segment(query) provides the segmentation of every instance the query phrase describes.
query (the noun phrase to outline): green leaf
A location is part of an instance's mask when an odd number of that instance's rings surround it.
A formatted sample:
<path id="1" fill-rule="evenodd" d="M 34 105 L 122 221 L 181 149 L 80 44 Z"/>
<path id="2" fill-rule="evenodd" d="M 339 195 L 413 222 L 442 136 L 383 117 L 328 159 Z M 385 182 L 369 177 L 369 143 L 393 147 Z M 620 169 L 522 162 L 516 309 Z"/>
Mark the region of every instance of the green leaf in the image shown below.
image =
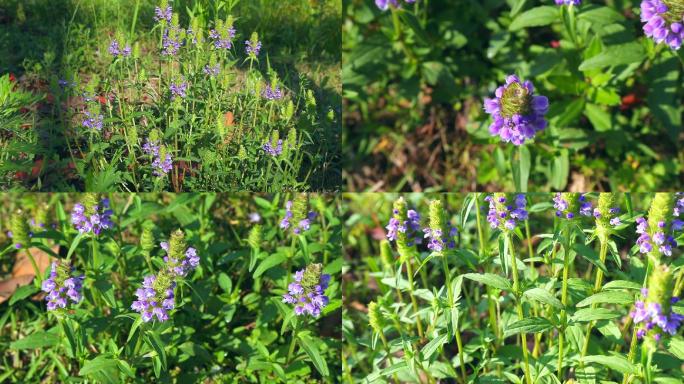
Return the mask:
<path id="1" fill-rule="evenodd" d="M 448 341 L 448 334 L 441 334 L 429 342 L 422 348 L 421 352 L 424 360 L 429 360 L 436 351 L 444 344 Z"/>
<path id="2" fill-rule="evenodd" d="M 50 347 L 58 344 L 60 340 L 57 334 L 39 331 L 25 337 L 19 340 L 15 341 L 10 344 L 10 349 L 32 349 L 46 347 Z"/>
<path id="3" fill-rule="evenodd" d="M 615 280 L 610 282 L 609 282 L 602 287 L 602 290 L 617 289 L 626 289 L 639 290 L 643 287 L 641 285 L 635 282 L 624 280 Z"/>
<path id="4" fill-rule="evenodd" d="M 609 273 L 604 263 L 600 259 L 596 251 L 588 246 L 582 243 L 576 243 L 571 247 L 575 252 L 586 259 L 600 269 L 605 273 Z"/>
<path id="5" fill-rule="evenodd" d="M 684 360 L 684 339 L 680 336 L 673 336 L 668 342 L 668 346 L 667 350 L 675 356 L 679 358 L 680 360 Z"/>
<path id="6" fill-rule="evenodd" d="M 518 146 L 518 156 L 516 160 L 512 162 L 512 167 L 513 175 L 517 192 L 527 192 L 529 176 L 531 164 L 531 157 L 530 152 L 525 145 Z"/>
<path id="7" fill-rule="evenodd" d="M 524 296 L 541 303 L 546 304 L 558 309 L 562 309 L 563 305 L 560 300 L 559 300 L 549 292 L 547 290 L 540 288 L 534 288 L 524 292 Z"/>
<path id="8" fill-rule="evenodd" d="M 261 262 L 254 272 L 253 278 L 257 278 L 269 269 L 283 262 L 287 259 L 287 255 L 283 253 L 277 253 L 267 257 L 266 259 Z"/>
<path id="9" fill-rule="evenodd" d="M 91 360 L 87 360 L 79 372 L 79 375 L 92 377 L 93 379 L 108 383 L 115 383 L 119 382 L 118 374 L 119 370 L 117 360 L 108 356 L 100 355 Z"/>
<path id="10" fill-rule="evenodd" d="M 221 272 L 218 277 L 218 281 L 219 285 L 226 293 L 230 293 L 232 289 L 232 282 L 229 276 L 222 272 Z"/>
<path id="11" fill-rule="evenodd" d="M 478 274 L 474 273 L 464 274 L 464 277 L 481 283 L 487 285 L 503 290 L 510 290 L 513 289 L 508 280 L 498 275 L 490 273 Z"/>
<path id="12" fill-rule="evenodd" d="M 329 372 L 327 364 L 325 360 L 321 355 L 315 341 L 303 334 L 299 334 L 300 344 L 309 356 L 312 362 L 320 374 L 325 377 L 329 376 Z"/>
<path id="13" fill-rule="evenodd" d="M 646 57 L 646 53 L 641 44 L 637 42 L 632 42 L 627 44 L 615 45 L 606 47 L 602 52 L 595 56 L 585 60 L 580 64 L 579 69 L 581 71 L 587 71 L 612 66 L 622 65 L 641 62 Z"/>
<path id="14" fill-rule="evenodd" d="M 600 320 L 608 320 L 623 316 L 620 312 L 603 308 L 585 308 L 575 312 L 573 316 L 571 317 L 571 321 L 576 322 L 586 322 Z"/>
<path id="15" fill-rule="evenodd" d="M 12 295 L 9 301 L 9 305 L 12 306 L 16 302 L 25 298 L 39 291 L 39 288 L 32 284 L 27 284 L 16 289 Z"/>
<path id="16" fill-rule="evenodd" d="M 548 320 L 544 318 L 538 317 L 532 317 L 520 320 L 508 325 L 504 333 L 504 337 L 507 337 L 521 333 L 537 333 L 545 331 L 553 327 L 553 324 Z"/>
<path id="17" fill-rule="evenodd" d="M 552 105 L 550 109 L 550 114 L 552 111 L 556 112 L 558 117 L 556 121 L 555 126 L 559 128 L 565 127 L 577 120 L 577 118 L 581 115 L 585 105 L 585 99 L 577 99 L 569 103 L 560 103 Z M 558 108 L 560 108 L 560 112 L 558 112 Z"/>
<path id="18" fill-rule="evenodd" d="M 599 132 L 609 131 L 612 128 L 611 123 L 611 117 L 609 113 L 605 111 L 600 107 L 594 104 L 588 103 L 585 106 L 584 114 L 590 121 L 595 130 Z"/>
<path id="19" fill-rule="evenodd" d="M 577 303 L 576 307 L 585 307 L 594 304 L 604 303 L 619 304 L 617 305 L 626 304 L 631 304 L 634 300 L 633 294 L 621 291 L 601 291 L 584 299 L 578 303 Z"/>
<path id="20" fill-rule="evenodd" d="M 624 21 L 626 19 L 621 14 L 612 8 L 605 6 L 601 6 L 597 7 L 593 5 L 587 5 L 586 7 L 582 7 L 582 12 L 578 16 L 578 20 L 585 20 L 591 23 L 593 27 L 595 25 L 601 26 L 618 22 Z"/>
<path id="21" fill-rule="evenodd" d="M 553 161 L 552 166 L 551 179 L 552 187 L 557 190 L 564 190 L 568 180 L 570 164 L 569 166 L 569 158 L 567 149 L 563 148 L 560 152 L 560 156 L 556 156 Z"/>
<path id="22" fill-rule="evenodd" d="M 146 340 L 149 345 L 156 351 L 161 363 L 162 370 L 166 370 L 167 365 L 167 361 L 164 346 L 161 341 L 157 333 L 155 332 L 148 332 L 146 335 Z"/>
<path id="23" fill-rule="evenodd" d="M 558 7 L 550 6 L 540 6 L 531 9 L 517 16 L 513 21 L 509 27 L 509 30 L 514 31 L 528 27 L 548 25 L 559 19 L 559 14 Z"/>
<path id="24" fill-rule="evenodd" d="M 635 374 L 639 372 L 636 366 L 627 360 L 623 355 L 614 354 L 610 356 L 602 355 L 598 355 L 588 356 L 584 357 L 583 361 L 589 363 L 596 363 L 604 366 L 610 369 L 626 374 Z"/>
<path id="25" fill-rule="evenodd" d="M 378 372 L 375 372 L 370 375 L 366 377 L 366 382 L 370 383 L 377 380 L 381 377 L 386 377 L 392 375 L 397 372 L 401 371 L 408 368 L 408 365 L 406 361 L 401 361 L 389 367 L 385 368 Z"/>
<path id="26" fill-rule="evenodd" d="M 71 244 L 67 254 L 67 259 L 70 259 L 71 256 L 78 246 L 85 233 L 83 233 L 79 232 L 79 233 L 74 239 Z"/>

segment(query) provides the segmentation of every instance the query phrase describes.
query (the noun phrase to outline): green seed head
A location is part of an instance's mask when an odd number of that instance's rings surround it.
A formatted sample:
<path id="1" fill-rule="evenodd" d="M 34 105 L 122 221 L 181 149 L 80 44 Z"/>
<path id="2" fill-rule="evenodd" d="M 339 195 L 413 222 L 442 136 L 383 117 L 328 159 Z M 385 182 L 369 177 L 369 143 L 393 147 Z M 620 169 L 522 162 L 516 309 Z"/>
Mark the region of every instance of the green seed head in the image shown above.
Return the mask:
<path id="1" fill-rule="evenodd" d="M 501 98 L 501 115 L 504 117 L 511 117 L 515 115 L 530 115 L 532 96 L 528 91 L 521 83 L 515 82 L 506 87 Z"/>
<path id="2" fill-rule="evenodd" d="M 40 227 L 41 225 L 45 227 L 46 226 L 47 226 L 49 221 L 48 217 L 49 211 L 49 207 L 47 204 L 43 203 L 44 204 L 40 204 L 36 210 L 35 217 L 35 222 L 36 226 Z"/>
<path id="3" fill-rule="evenodd" d="M 302 279 L 300 283 L 303 288 L 306 292 L 310 292 L 314 291 L 316 286 L 320 284 L 320 280 L 322 271 L 322 264 L 310 264 L 305 268 Z"/>
<path id="4" fill-rule="evenodd" d="M 243 161 L 248 158 L 247 153 L 247 152 L 244 146 L 242 145 L 241 144 L 238 153 L 238 159 L 242 161 Z"/>
<path id="5" fill-rule="evenodd" d="M 668 10 L 662 17 L 667 21 L 668 25 L 677 22 L 681 23 L 684 18 L 684 1 L 680 0 L 661 0 L 667 6 Z"/>
<path id="6" fill-rule="evenodd" d="M 300 194 L 294 199 L 291 210 L 292 214 L 291 223 L 299 223 L 307 217 L 308 213 L 308 200 L 306 194 Z"/>
<path id="7" fill-rule="evenodd" d="M 248 238 L 248 243 L 251 248 L 256 251 L 260 250 L 260 246 L 262 239 L 262 226 L 257 224 L 252 227 L 249 233 Z"/>
<path id="8" fill-rule="evenodd" d="M 667 233 L 669 224 L 671 220 L 675 200 L 673 193 L 656 193 L 648 212 L 648 225 L 651 234 L 661 231 Z M 665 228 L 661 228 L 657 225 L 661 222 L 665 222 Z"/>
<path id="9" fill-rule="evenodd" d="M 399 221 L 400 225 L 403 225 L 407 220 L 407 206 L 406 202 L 403 197 L 401 197 L 395 201 L 393 207 L 393 217 Z M 397 231 L 396 239 L 397 247 L 403 259 L 407 256 L 405 251 L 408 250 L 408 240 L 407 236 L 405 232 Z"/>
<path id="10" fill-rule="evenodd" d="M 186 247 L 185 234 L 181 229 L 177 229 L 171 236 L 169 242 L 169 256 L 177 260 L 183 260 Z"/>
<path id="11" fill-rule="evenodd" d="M 154 224 L 150 221 L 146 221 L 143 225 L 142 233 L 140 239 L 140 245 L 143 252 L 149 253 L 155 246 L 155 241 L 153 232 Z"/>
<path id="12" fill-rule="evenodd" d="M 597 208 L 601 216 L 595 219 L 597 232 L 600 241 L 605 242 L 607 241 L 609 236 L 612 232 L 612 225 L 610 225 L 611 213 L 611 209 L 617 206 L 617 194 L 613 193 L 599 193 Z"/>
<path id="13" fill-rule="evenodd" d="M 82 204 L 84 207 L 84 216 L 89 217 L 97 213 L 96 208 L 99 202 L 99 198 L 98 194 L 94 193 L 84 193 L 82 200 Z"/>
<path id="14" fill-rule="evenodd" d="M 663 314 L 669 314 L 670 312 L 671 303 L 673 288 L 673 274 L 669 267 L 661 264 L 654 267 L 654 269 L 649 277 L 647 302 L 655 303 L 659 303 L 661 306 Z"/>
<path id="15" fill-rule="evenodd" d="M 384 317 L 379 306 L 378 306 L 376 302 L 370 302 L 368 306 L 368 311 L 369 323 L 371 327 L 375 332 L 380 333 L 382 332 L 384 325 Z"/>
<path id="16" fill-rule="evenodd" d="M 394 261 L 391 245 L 387 239 L 383 239 L 380 243 L 380 250 L 381 260 L 385 269 L 391 269 Z"/>
<path id="17" fill-rule="evenodd" d="M 287 146 L 286 146 L 288 150 L 297 148 L 297 133 L 296 128 L 292 127 L 288 132 L 287 139 Z"/>
<path id="18" fill-rule="evenodd" d="M 29 234 L 30 230 L 28 222 L 25 214 L 22 210 L 18 210 L 11 216 L 11 224 L 12 238 L 15 245 L 19 245 L 22 247 L 27 247 L 30 242 Z"/>

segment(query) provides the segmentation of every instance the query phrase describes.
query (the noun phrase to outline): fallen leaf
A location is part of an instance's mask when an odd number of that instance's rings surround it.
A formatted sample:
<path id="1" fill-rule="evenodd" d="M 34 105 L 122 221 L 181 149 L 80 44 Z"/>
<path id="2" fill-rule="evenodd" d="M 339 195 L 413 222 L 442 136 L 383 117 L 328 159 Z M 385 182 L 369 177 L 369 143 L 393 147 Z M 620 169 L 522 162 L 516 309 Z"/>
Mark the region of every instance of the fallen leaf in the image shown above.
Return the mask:
<path id="1" fill-rule="evenodd" d="M 25 285 L 30 284 L 35 276 L 35 271 L 31 262 L 26 252 L 17 252 L 16 259 L 12 272 L 12 277 L 6 280 L 0 281 L 0 303 L 6 301 L 15 291 L 18 287 Z M 41 275 L 49 268 L 51 263 L 54 258 L 42 250 L 33 248 L 31 251 Z M 56 245 L 51 248 L 55 253 L 59 252 L 59 247 Z M 35 298 L 42 295 L 39 294 L 33 297 Z"/>

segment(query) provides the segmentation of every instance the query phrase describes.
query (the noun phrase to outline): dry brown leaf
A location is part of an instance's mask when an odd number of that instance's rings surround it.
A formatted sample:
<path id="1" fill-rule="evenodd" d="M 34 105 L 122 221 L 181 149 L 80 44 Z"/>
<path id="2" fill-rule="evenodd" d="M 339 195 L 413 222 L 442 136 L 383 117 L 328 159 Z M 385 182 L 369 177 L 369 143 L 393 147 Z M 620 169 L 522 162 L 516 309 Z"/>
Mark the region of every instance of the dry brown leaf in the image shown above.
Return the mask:
<path id="1" fill-rule="evenodd" d="M 26 252 L 17 252 L 15 264 L 12 271 L 12 277 L 0 282 L 0 303 L 5 301 L 21 286 L 30 284 L 35 276 L 35 272 L 32 264 Z M 31 252 L 40 271 L 42 275 L 50 265 L 54 258 L 42 250 L 34 249 Z M 51 248 L 53 252 L 58 253 L 58 246 L 56 245 Z"/>

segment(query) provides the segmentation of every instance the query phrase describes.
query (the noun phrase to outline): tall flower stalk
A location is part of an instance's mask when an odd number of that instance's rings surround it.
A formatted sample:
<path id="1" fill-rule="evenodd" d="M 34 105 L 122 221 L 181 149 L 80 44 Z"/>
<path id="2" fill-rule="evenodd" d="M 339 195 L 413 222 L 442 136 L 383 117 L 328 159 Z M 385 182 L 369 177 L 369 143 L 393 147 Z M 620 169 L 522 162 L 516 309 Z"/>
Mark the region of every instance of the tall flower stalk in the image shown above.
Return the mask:
<path id="1" fill-rule="evenodd" d="M 452 316 L 451 310 L 456 306 L 455 299 L 453 295 L 451 272 L 448 262 L 446 248 L 453 247 L 449 244 L 455 233 L 453 229 L 447 229 L 444 216 L 444 210 L 441 199 L 431 201 L 429 208 L 429 228 L 426 229 L 426 233 L 430 234 L 431 238 L 429 248 L 442 259 L 442 265 L 445 276 L 445 286 L 447 291 L 448 305 L 449 309 L 447 317 Z M 461 375 L 461 379 L 464 384 L 467 382 L 467 377 L 465 365 L 463 346 L 460 331 L 460 329 L 454 329 L 453 331 L 457 343 Z"/>
<path id="2" fill-rule="evenodd" d="M 519 278 L 513 233 L 520 223 L 525 221 L 528 217 L 528 213 L 526 207 L 527 202 L 525 195 L 521 194 L 509 196 L 503 193 L 496 193 L 485 198 L 489 203 L 489 210 L 487 219 L 493 229 L 499 229 L 507 245 L 510 258 L 511 271 L 513 282 L 512 292 L 516 302 L 516 309 L 519 321 L 524 320 L 524 312 L 522 304 Z M 528 384 L 532 384 L 529 362 L 529 354 L 527 343 L 526 332 L 521 332 L 520 335 L 524 362 L 525 382 Z"/>
<path id="3" fill-rule="evenodd" d="M 399 257 L 400 265 L 406 265 L 406 269 L 408 282 L 408 291 L 409 295 L 416 319 L 416 326 L 420 339 L 424 341 L 424 335 L 422 321 L 420 318 L 418 304 L 414 292 L 413 268 L 412 263 L 415 253 L 414 245 L 416 241 L 420 241 L 415 232 L 420 229 L 419 220 L 416 225 L 417 212 L 407 209 L 406 201 L 401 197 L 394 202 L 393 209 L 393 215 L 387 227 L 388 231 L 387 238 L 392 241 L 395 241 Z"/>

